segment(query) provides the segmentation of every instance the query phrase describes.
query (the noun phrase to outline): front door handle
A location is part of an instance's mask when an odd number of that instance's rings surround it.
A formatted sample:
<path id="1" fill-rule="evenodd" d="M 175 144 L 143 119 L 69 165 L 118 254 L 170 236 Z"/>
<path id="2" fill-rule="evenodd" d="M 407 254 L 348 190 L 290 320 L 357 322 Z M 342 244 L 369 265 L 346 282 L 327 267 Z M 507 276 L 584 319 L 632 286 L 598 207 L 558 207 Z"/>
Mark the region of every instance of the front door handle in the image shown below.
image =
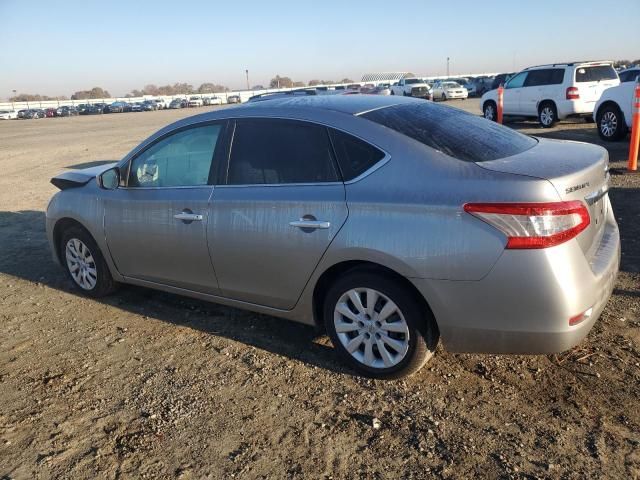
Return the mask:
<path id="1" fill-rule="evenodd" d="M 201 221 L 203 220 L 203 216 L 199 214 L 195 214 L 189 211 L 184 211 L 182 212 L 174 215 L 174 219 L 185 221 L 183 222 Z"/>
<path id="2" fill-rule="evenodd" d="M 326 229 L 330 228 L 330 222 L 326 221 L 299 219 L 301 220 L 289 222 L 289 226 L 305 229 Z"/>

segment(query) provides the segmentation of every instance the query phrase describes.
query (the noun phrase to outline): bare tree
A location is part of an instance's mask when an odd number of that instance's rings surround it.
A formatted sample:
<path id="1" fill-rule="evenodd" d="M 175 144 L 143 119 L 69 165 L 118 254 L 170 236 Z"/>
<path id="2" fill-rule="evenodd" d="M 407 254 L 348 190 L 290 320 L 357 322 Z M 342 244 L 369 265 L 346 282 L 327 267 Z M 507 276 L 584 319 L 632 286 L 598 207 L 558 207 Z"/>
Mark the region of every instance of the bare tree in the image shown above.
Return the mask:
<path id="1" fill-rule="evenodd" d="M 100 87 L 95 87 L 90 90 L 78 91 L 74 93 L 71 97 L 72 100 L 93 99 L 106 98 L 110 98 L 109 92 Z"/>

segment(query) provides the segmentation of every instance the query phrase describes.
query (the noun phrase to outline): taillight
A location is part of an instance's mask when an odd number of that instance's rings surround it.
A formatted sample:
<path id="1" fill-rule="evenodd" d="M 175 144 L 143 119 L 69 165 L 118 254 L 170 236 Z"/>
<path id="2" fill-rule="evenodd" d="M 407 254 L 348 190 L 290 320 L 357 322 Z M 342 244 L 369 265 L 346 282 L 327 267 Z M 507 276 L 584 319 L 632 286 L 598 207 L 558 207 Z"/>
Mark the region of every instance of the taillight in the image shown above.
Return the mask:
<path id="1" fill-rule="evenodd" d="M 576 100 L 580 98 L 579 91 L 577 87 L 568 87 L 566 90 L 566 99 L 569 100 Z"/>
<path id="2" fill-rule="evenodd" d="M 471 203 L 463 205 L 465 211 L 503 232 L 508 238 L 506 249 L 538 249 L 551 247 L 565 242 L 575 237 L 589 226 L 590 218 L 586 207 L 581 201 L 568 201 L 566 202 L 531 203 Z"/>

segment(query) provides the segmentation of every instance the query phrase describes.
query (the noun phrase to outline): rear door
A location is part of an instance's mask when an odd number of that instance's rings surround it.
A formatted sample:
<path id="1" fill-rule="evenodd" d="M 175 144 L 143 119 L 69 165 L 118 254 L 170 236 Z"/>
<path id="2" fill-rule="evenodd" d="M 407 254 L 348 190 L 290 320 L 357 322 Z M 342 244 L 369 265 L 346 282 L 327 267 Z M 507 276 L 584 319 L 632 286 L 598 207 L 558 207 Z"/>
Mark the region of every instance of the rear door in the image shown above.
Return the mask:
<path id="1" fill-rule="evenodd" d="M 210 209 L 210 221 L 208 229 L 209 248 L 219 282 L 222 295 L 234 299 L 281 309 L 292 309 L 322 256 L 346 220 L 347 214 L 344 185 L 339 175 L 326 128 L 316 124 L 298 121 L 260 118 L 236 120 L 224 185 L 216 186 Z"/>
<path id="2" fill-rule="evenodd" d="M 575 85 L 578 89 L 580 100 L 588 106 L 592 112 L 595 104 L 606 89 L 619 84 L 619 78 L 615 70 L 611 64 L 600 64 L 598 65 L 587 65 L 575 68 Z"/>
<path id="3" fill-rule="evenodd" d="M 538 115 L 538 107 L 540 103 L 545 100 L 550 100 L 557 101 L 563 99 L 562 85 L 565 71 L 563 68 L 550 68 L 546 69 L 530 70 L 525 82 L 521 98 L 521 109 L 524 115 L 533 116 Z"/>

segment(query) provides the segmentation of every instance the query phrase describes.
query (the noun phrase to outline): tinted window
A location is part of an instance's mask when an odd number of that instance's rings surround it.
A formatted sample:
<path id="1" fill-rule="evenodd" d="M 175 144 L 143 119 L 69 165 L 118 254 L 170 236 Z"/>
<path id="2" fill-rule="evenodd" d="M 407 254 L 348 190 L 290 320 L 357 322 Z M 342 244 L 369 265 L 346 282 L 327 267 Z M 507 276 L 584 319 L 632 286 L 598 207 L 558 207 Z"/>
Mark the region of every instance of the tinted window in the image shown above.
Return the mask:
<path id="1" fill-rule="evenodd" d="M 129 177 L 128 186 L 133 187 L 167 187 L 207 185 L 215 148 L 221 129 L 221 125 L 207 125 L 178 132 L 156 143 L 132 160 Z"/>
<path id="2" fill-rule="evenodd" d="M 512 88 L 519 88 L 523 86 L 526 78 L 529 72 L 521 72 L 512 78 L 505 84 L 505 88 L 509 89 Z"/>
<path id="3" fill-rule="evenodd" d="M 617 73 L 611 65 L 601 65 L 599 66 L 586 66 L 577 68 L 575 74 L 576 82 L 595 82 L 603 80 L 610 80 L 618 78 Z"/>
<path id="4" fill-rule="evenodd" d="M 629 70 L 619 73 L 619 78 L 622 83 L 635 81 L 636 79 L 640 74 L 640 70 Z"/>
<path id="5" fill-rule="evenodd" d="M 384 152 L 361 140 L 343 132 L 331 129 L 330 134 L 338 159 L 338 163 L 344 180 L 349 181 L 359 176 L 377 163 L 385 156 Z"/>
<path id="6" fill-rule="evenodd" d="M 495 123 L 457 109 L 443 106 L 428 101 L 394 106 L 371 111 L 360 116 L 390 128 L 434 149 L 461 160 L 475 162 L 492 160 L 518 154 L 536 145 L 536 140 Z"/>
<path id="7" fill-rule="evenodd" d="M 525 87 L 532 86 L 539 86 L 560 84 L 563 82 L 564 74 L 564 69 L 541 69 L 537 70 L 530 70 L 524 84 Z"/>
<path id="8" fill-rule="evenodd" d="M 326 129 L 321 126 L 304 122 L 262 119 L 253 120 L 237 120 L 235 129 L 228 173 L 228 184 L 275 184 L 331 182 L 338 181 L 338 176 L 333 161 L 329 139 Z"/>

